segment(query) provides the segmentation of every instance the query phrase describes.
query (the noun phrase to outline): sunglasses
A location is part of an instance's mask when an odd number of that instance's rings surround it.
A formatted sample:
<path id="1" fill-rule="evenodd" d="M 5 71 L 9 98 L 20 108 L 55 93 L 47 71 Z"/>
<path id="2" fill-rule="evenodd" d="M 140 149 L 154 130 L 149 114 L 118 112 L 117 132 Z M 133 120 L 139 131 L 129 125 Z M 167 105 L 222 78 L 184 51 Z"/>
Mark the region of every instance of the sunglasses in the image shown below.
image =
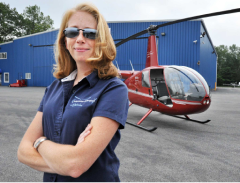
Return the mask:
<path id="1" fill-rule="evenodd" d="M 83 31 L 83 35 L 85 38 L 92 39 L 94 40 L 96 37 L 97 30 L 93 29 L 86 28 L 84 29 L 80 29 L 73 27 L 68 27 L 70 28 L 66 28 L 63 32 L 66 37 L 71 38 L 77 37 L 79 35 L 79 31 L 81 30 Z"/>

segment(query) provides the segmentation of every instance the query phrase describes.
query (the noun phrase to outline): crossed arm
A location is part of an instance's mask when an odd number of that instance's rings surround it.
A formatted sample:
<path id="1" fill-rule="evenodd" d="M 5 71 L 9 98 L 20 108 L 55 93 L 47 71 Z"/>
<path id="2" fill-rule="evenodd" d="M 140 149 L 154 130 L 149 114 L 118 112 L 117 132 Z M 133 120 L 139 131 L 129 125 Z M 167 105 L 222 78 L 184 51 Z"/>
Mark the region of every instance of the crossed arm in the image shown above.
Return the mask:
<path id="1" fill-rule="evenodd" d="M 37 170 L 50 173 L 56 173 L 62 175 L 74 177 L 78 177 L 90 168 L 106 147 L 116 132 L 120 124 L 111 119 L 103 117 L 96 117 L 92 118 L 91 123 L 82 134 L 79 138 L 78 142 L 75 146 L 71 145 L 64 145 L 60 144 L 47 140 L 41 143 L 38 149 L 38 151 L 32 147 L 35 140 L 43 136 L 42 121 L 42 112 L 38 112 L 30 125 L 23 138 L 19 146 L 18 153 L 18 157 L 19 161 Z"/>

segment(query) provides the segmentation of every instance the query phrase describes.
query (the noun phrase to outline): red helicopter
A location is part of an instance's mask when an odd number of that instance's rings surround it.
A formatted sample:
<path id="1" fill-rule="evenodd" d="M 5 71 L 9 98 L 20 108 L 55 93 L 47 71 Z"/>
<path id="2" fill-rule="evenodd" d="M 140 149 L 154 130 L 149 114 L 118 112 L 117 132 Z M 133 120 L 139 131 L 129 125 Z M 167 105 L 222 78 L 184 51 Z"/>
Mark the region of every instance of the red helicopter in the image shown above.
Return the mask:
<path id="1" fill-rule="evenodd" d="M 202 15 L 183 19 L 156 26 L 152 25 L 147 29 L 133 35 L 123 40 L 116 44 L 117 47 L 126 42 L 146 33 L 149 33 L 146 63 L 145 69 L 141 71 L 124 71 L 118 71 L 128 88 L 128 94 L 130 102 L 129 107 L 133 104 L 150 109 L 137 124 L 126 122 L 129 124 L 148 131 L 153 131 L 157 129 L 157 127 L 152 127 L 148 128 L 140 125 L 143 121 L 153 110 L 164 114 L 194 122 L 205 124 L 211 121 L 210 120 L 202 121 L 191 119 L 187 116 L 190 114 L 200 113 L 205 111 L 209 108 L 211 101 L 209 86 L 203 77 L 196 71 L 188 67 L 171 65 L 167 66 L 159 66 L 158 61 L 156 41 L 156 30 L 161 27 L 176 23 L 194 19 L 213 16 L 230 13 L 239 12 L 240 8 L 231 10 Z M 176 116 L 177 115 L 184 115 L 184 117 Z"/>

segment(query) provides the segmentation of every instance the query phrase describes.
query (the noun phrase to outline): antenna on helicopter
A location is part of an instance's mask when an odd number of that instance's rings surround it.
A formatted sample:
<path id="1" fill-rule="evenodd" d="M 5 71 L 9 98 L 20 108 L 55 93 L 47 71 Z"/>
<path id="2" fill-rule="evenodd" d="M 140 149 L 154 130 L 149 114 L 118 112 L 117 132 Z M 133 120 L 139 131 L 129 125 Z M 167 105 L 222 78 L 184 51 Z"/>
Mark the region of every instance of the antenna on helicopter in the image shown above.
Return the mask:
<path id="1" fill-rule="evenodd" d="M 117 67 L 118 71 L 121 71 L 120 70 L 120 69 L 116 60 L 115 60 Z M 119 72 L 119 75 L 122 77 L 121 73 Z"/>
<path id="2" fill-rule="evenodd" d="M 120 69 L 116 60 L 115 61 L 118 69 L 120 72 Z"/>
<path id="3" fill-rule="evenodd" d="M 134 70 L 131 60 L 129 60 L 132 68 L 132 71 L 134 71 Z"/>

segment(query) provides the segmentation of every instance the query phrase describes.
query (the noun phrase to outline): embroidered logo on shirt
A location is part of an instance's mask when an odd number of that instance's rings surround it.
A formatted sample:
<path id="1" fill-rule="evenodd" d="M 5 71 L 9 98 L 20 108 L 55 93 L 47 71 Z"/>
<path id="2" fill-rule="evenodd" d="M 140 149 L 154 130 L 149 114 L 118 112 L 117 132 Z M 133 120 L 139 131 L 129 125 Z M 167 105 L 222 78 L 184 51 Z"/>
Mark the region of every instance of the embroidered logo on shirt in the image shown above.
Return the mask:
<path id="1" fill-rule="evenodd" d="M 88 103 L 92 103 L 91 104 L 95 102 L 97 99 L 98 98 L 92 99 L 90 98 L 92 97 L 90 97 L 86 99 L 82 99 L 78 97 L 75 96 L 75 100 L 74 98 L 71 103 L 73 103 L 69 106 L 73 107 L 80 106 L 81 108 L 84 104 Z"/>

